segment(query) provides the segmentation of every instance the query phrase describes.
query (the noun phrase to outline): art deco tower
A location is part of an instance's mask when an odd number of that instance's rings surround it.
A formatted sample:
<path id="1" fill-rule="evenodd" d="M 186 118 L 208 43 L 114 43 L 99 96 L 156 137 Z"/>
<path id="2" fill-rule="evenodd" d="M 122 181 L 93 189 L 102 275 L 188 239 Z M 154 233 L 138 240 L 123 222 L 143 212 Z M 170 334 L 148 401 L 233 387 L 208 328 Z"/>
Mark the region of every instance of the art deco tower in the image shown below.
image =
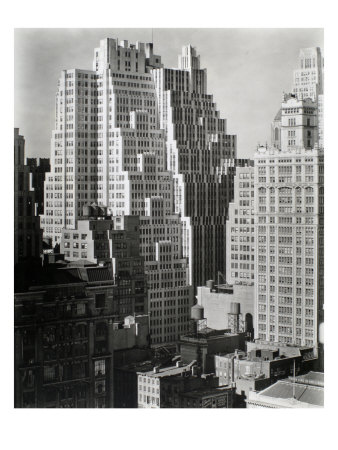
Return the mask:
<path id="1" fill-rule="evenodd" d="M 95 202 L 106 207 L 112 216 L 135 215 L 140 217 L 141 254 L 144 258 L 146 272 L 148 276 L 148 309 L 150 313 L 152 345 L 175 342 L 181 334 L 187 331 L 190 317 L 190 307 L 193 300 L 192 289 L 188 282 L 188 260 L 182 257 L 182 226 L 179 216 L 174 214 L 173 197 L 173 176 L 166 169 L 166 150 L 164 133 L 159 126 L 156 92 L 150 68 L 161 67 L 160 57 L 153 55 L 151 44 L 128 45 L 127 41 L 118 42 L 114 39 L 104 39 L 94 53 L 93 71 L 67 70 L 62 72 L 56 97 L 56 126 L 52 139 L 51 172 L 47 177 L 45 185 L 45 214 L 42 219 L 45 235 L 52 237 L 54 242 L 60 242 L 62 228 L 75 229 L 84 205 Z"/>
<path id="2" fill-rule="evenodd" d="M 151 69 L 155 83 L 161 128 L 165 129 L 167 163 L 167 167 L 174 175 L 174 203 L 175 213 L 180 214 L 183 224 L 183 256 L 190 259 L 190 281 L 194 287 L 204 285 L 208 279 L 217 279 L 218 270 L 225 275 L 225 251 L 226 219 L 229 203 L 233 198 L 233 179 L 236 166 L 245 161 L 233 161 L 236 156 L 236 136 L 226 134 L 226 120 L 221 119 L 212 95 L 207 94 L 207 76 L 206 69 L 200 69 L 200 59 L 194 48 L 189 45 L 183 47 L 178 69 L 157 68 Z"/>
<path id="3" fill-rule="evenodd" d="M 75 229 L 84 205 L 95 202 L 106 207 L 112 216 L 138 215 L 140 220 L 141 254 L 144 258 L 149 285 L 148 294 L 148 306 L 153 344 L 173 342 L 187 330 L 193 298 L 193 288 L 216 276 L 218 271 L 225 273 L 225 227 L 228 204 L 233 199 L 233 179 L 236 167 L 242 161 L 236 161 L 236 137 L 226 135 L 226 121 L 220 118 L 212 97 L 206 93 L 206 69 L 200 69 L 199 58 L 191 46 L 184 47 L 179 60 L 179 69 L 165 69 L 159 56 L 153 54 L 153 44 L 119 42 L 114 39 L 104 39 L 94 51 L 93 71 L 73 69 L 62 72 L 56 97 L 56 124 L 52 139 L 51 172 L 45 181 L 45 214 L 42 218 L 43 233 L 59 243 L 62 228 Z"/>

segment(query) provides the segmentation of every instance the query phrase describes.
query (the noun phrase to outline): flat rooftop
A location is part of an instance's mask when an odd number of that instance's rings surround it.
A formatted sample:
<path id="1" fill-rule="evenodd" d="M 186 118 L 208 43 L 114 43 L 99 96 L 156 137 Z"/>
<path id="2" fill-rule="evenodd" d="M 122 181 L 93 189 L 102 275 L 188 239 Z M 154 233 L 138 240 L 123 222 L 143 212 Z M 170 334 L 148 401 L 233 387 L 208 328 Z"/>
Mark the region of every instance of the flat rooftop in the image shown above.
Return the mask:
<path id="1" fill-rule="evenodd" d="M 262 402 L 263 400 L 269 401 L 268 398 L 283 399 L 289 400 L 294 403 L 298 402 L 311 405 L 320 407 L 324 406 L 324 388 L 322 387 L 309 385 L 305 384 L 295 383 L 288 379 L 289 380 L 279 380 L 278 382 L 271 386 L 258 393 L 258 398 L 262 397 L 261 398 Z"/>
<path id="2" fill-rule="evenodd" d="M 180 367 L 175 366 L 159 368 L 158 372 L 151 371 L 145 372 L 141 372 L 138 374 L 150 377 L 159 378 L 171 376 L 179 375 L 184 372 L 190 371 L 192 364 L 191 362 L 190 364 L 184 365 Z"/>
<path id="3" fill-rule="evenodd" d="M 128 372 L 148 372 L 152 369 L 153 365 L 153 364 L 150 360 L 142 362 L 126 364 L 126 365 L 115 368 L 118 370 L 122 370 Z"/>
<path id="4" fill-rule="evenodd" d="M 225 386 L 221 386 L 212 388 L 204 388 L 198 389 L 182 394 L 182 396 L 190 398 L 197 399 L 204 397 L 213 397 L 218 395 L 222 395 L 225 392 L 232 389 L 232 387 L 228 385 L 223 385 Z"/>
<path id="5" fill-rule="evenodd" d="M 302 375 L 298 375 L 295 379 L 296 383 L 306 384 L 308 385 L 324 387 L 324 373 L 320 372 L 318 372 L 310 371 L 309 373 Z M 292 376 L 288 378 L 292 380 Z"/>
<path id="6" fill-rule="evenodd" d="M 229 331 L 231 329 L 225 330 L 227 329 L 221 330 L 217 330 L 210 328 L 207 327 L 203 330 L 201 330 L 196 333 L 191 333 L 185 334 L 180 336 L 180 341 L 193 341 L 202 339 L 207 340 L 224 338 L 228 338 L 238 336 L 244 335 L 245 333 L 244 332 L 234 333 L 233 333 Z"/>

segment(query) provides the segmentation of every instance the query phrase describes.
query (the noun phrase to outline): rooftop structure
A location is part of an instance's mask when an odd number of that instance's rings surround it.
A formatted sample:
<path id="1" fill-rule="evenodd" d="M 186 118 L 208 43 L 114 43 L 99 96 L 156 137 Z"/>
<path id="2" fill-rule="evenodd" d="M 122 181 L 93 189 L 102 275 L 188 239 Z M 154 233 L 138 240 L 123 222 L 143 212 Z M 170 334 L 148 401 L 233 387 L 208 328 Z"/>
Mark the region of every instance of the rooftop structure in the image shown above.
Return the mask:
<path id="1" fill-rule="evenodd" d="M 207 328 L 206 329 L 184 335 L 182 335 L 178 344 L 183 363 L 189 363 L 193 361 L 197 361 L 197 363 L 204 373 L 211 373 L 215 372 L 214 355 L 220 353 L 227 353 L 232 352 L 236 349 L 245 350 L 246 333 L 231 333 L 230 330 L 214 330 Z"/>
<path id="2" fill-rule="evenodd" d="M 202 388 L 187 392 L 181 394 L 181 402 L 182 408 L 230 408 L 234 407 L 234 386 L 218 386 L 220 387 L 206 388 Z"/>
<path id="3" fill-rule="evenodd" d="M 247 404 L 247 408 L 255 408 L 259 407 L 272 408 L 303 408 L 324 407 L 324 374 L 320 373 L 311 372 L 307 375 L 293 378 L 290 377 L 286 380 L 280 380 L 275 384 L 260 392 L 250 392 Z"/>
<path id="4" fill-rule="evenodd" d="M 253 336 L 254 299 L 254 287 L 251 280 L 247 285 L 247 283 L 231 285 L 225 284 L 216 284 L 210 279 L 208 286 L 198 287 L 197 294 L 197 304 L 203 308 L 203 318 L 206 320 L 209 327 L 216 330 L 229 329 L 234 333 L 241 332 L 246 332 Z"/>
<path id="5" fill-rule="evenodd" d="M 319 95 L 323 94 L 324 84 L 324 60 L 321 53 L 321 49 L 317 47 L 313 47 L 309 48 L 304 48 L 300 49 L 298 64 L 298 68 L 293 71 L 293 92 L 297 97 L 299 99 L 303 99 L 310 98 L 314 101 L 316 101 Z"/>

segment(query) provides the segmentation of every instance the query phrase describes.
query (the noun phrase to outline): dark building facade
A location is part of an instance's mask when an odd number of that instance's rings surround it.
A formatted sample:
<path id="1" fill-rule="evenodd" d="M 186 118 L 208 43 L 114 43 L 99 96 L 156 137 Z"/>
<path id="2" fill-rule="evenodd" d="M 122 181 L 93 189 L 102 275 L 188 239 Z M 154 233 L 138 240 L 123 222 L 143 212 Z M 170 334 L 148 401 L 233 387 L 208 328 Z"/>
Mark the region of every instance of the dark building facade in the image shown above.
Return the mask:
<path id="1" fill-rule="evenodd" d="M 206 329 L 204 332 L 202 331 L 181 336 L 178 346 L 181 354 L 183 364 L 188 364 L 195 360 L 204 373 L 210 373 L 215 371 L 214 355 L 220 353 L 234 351 L 237 349 L 245 350 L 246 333 L 239 333 L 235 334 L 228 332 L 230 330 L 216 330 Z"/>
<path id="2" fill-rule="evenodd" d="M 186 365 L 181 361 L 177 361 L 175 366 L 164 367 L 154 366 L 152 370 L 147 372 L 144 366 L 138 373 L 138 408 L 217 408 L 215 407 L 229 408 L 233 407 L 233 403 L 235 390 L 233 386 L 229 385 L 225 386 L 219 386 L 219 379 L 212 374 L 201 374 L 201 368 L 196 365 L 196 360 Z"/>
<path id="3" fill-rule="evenodd" d="M 39 258 L 42 251 L 42 231 L 40 228 L 40 220 L 37 214 L 36 207 L 36 199 L 35 192 L 32 188 L 31 183 L 31 176 L 29 167 L 25 163 L 25 140 L 23 136 L 19 134 L 19 129 L 15 127 L 14 132 L 14 263 L 16 264 L 32 258 Z"/>
<path id="4" fill-rule="evenodd" d="M 118 321 L 120 304 L 112 271 L 110 268 L 93 265 L 72 265 L 60 268 L 46 267 L 39 285 L 37 284 L 25 292 L 15 294 L 15 407 L 62 407 L 79 408 L 90 407 L 101 408 L 114 406 L 113 370 L 113 354 L 115 349 L 125 349 L 135 347 L 148 347 L 148 316 L 126 317 L 124 324 Z"/>
<path id="5" fill-rule="evenodd" d="M 234 387 L 230 386 L 218 386 L 220 387 L 208 388 L 201 388 L 196 390 L 181 394 L 181 408 L 233 408 L 235 404 L 234 400 L 235 396 L 235 391 Z"/>
<path id="6" fill-rule="evenodd" d="M 50 172 L 50 158 L 39 158 L 38 163 L 36 158 L 27 158 L 26 163 L 29 168 L 32 175 L 32 186 L 35 192 L 35 200 L 37 204 L 37 214 L 43 214 L 44 210 L 44 184 L 46 173 Z"/>

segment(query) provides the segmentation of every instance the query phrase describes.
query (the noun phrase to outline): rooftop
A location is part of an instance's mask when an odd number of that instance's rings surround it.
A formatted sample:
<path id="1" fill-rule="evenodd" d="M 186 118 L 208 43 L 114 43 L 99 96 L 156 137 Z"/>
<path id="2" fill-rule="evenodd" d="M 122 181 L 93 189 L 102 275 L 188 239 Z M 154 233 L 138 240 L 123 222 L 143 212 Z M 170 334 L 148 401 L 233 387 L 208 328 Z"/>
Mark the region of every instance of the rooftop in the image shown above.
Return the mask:
<path id="1" fill-rule="evenodd" d="M 260 392 L 257 395 L 257 400 L 269 402 L 269 398 L 277 399 L 288 400 L 291 406 L 298 403 L 304 406 L 309 405 L 319 407 L 324 406 L 324 388 L 322 387 L 305 384 L 303 384 L 298 381 L 294 383 L 290 379 L 286 380 L 280 380 L 276 383 Z M 283 404 L 286 403 L 282 401 Z"/>
<path id="2" fill-rule="evenodd" d="M 137 372 L 135 373 L 141 372 L 146 374 L 147 373 L 153 368 L 153 364 L 152 362 L 148 360 L 148 361 L 133 363 L 127 364 L 123 366 L 119 367 L 117 367 L 118 370 L 122 370 L 128 372 Z"/>
<path id="3" fill-rule="evenodd" d="M 304 375 L 300 375 L 295 378 L 296 383 L 307 384 L 307 385 L 324 387 L 324 373 L 320 372 L 316 372 L 310 371 L 310 372 Z"/>
<path id="4" fill-rule="evenodd" d="M 218 395 L 222 395 L 225 392 L 232 389 L 232 387 L 228 385 L 223 385 L 225 386 L 221 386 L 212 388 L 204 388 L 198 389 L 182 394 L 182 396 L 196 399 L 204 397 L 213 397 Z"/>
<path id="5" fill-rule="evenodd" d="M 180 367 L 175 366 L 159 368 L 157 373 L 153 370 L 145 373 L 141 372 L 138 374 L 146 376 L 157 378 L 168 377 L 172 376 L 179 375 L 185 372 L 190 372 L 191 367 L 194 363 L 194 360 L 193 362 L 186 365 L 184 365 Z"/>
<path id="6" fill-rule="evenodd" d="M 218 330 L 213 329 L 208 327 L 204 329 L 200 330 L 196 333 L 191 333 L 180 336 L 180 342 L 194 342 L 197 340 L 203 340 L 206 342 L 212 340 L 223 339 L 232 337 L 245 334 L 240 332 L 238 333 L 230 333 L 230 329 Z"/>
<path id="7" fill-rule="evenodd" d="M 103 282 L 114 282 L 113 272 L 108 267 L 98 266 L 96 264 L 86 261 L 80 260 L 72 263 L 67 263 L 64 261 L 58 262 L 54 264 L 50 264 L 37 270 L 33 278 L 31 278 L 29 285 L 29 290 L 34 290 L 49 286 L 78 283 Z"/>

